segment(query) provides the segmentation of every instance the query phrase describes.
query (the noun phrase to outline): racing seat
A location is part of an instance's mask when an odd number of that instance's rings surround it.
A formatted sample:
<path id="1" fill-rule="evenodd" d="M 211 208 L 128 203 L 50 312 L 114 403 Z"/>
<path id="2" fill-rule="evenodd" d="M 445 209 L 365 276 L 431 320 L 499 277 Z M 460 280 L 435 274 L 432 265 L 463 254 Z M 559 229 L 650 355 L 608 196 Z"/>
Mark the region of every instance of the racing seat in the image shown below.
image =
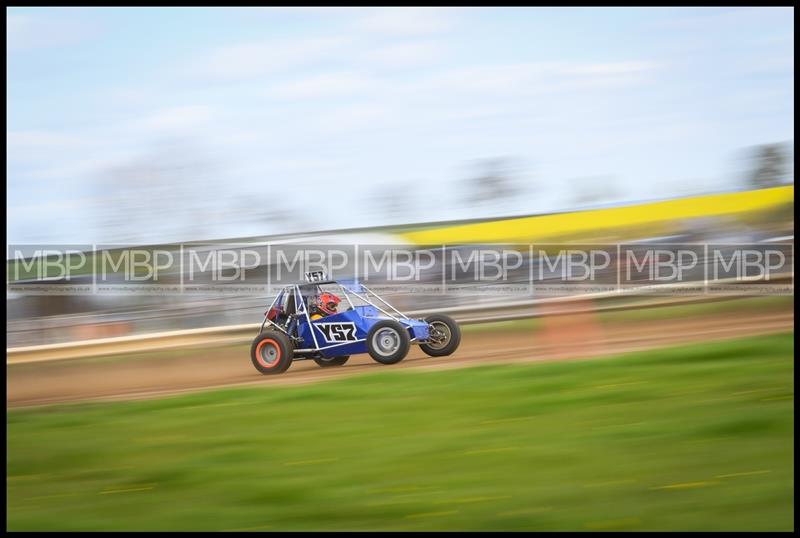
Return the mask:
<path id="1" fill-rule="evenodd" d="M 285 304 L 283 305 L 279 304 L 270 311 L 269 318 L 278 325 L 285 327 L 287 322 L 296 311 L 295 300 L 293 295 L 287 295 Z"/>
<path id="2" fill-rule="evenodd" d="M 297 312 L 296 302 L 294 292 L 288 296 L 283 314 L 285 320 L 289 320 L 286 326 L 287 333 L 293 338 L 297 338 L 297 330 L 298 320 L 296 316 Z"/>

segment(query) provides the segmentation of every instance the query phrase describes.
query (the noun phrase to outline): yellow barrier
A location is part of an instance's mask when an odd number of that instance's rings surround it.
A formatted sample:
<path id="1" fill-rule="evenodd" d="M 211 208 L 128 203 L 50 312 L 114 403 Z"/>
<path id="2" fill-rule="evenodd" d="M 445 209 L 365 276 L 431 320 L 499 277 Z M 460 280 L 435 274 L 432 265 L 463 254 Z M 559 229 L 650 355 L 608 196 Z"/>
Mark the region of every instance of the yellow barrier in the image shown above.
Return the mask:
<path id="1" fill-rule="evenodd" d="M 658 230 L 675 221 L 698 218 L 730 216 L 769 210 L 786 204 L 793 204 L 793 185 L 766 189 L 691 197 L 610 208 L 489 221 L 412 231 L 399 234 L 412 243 L 422 245 L 470 243 L 524 243 L 546 239 L 571 237 L 636 227 L 645 227 Z"/>

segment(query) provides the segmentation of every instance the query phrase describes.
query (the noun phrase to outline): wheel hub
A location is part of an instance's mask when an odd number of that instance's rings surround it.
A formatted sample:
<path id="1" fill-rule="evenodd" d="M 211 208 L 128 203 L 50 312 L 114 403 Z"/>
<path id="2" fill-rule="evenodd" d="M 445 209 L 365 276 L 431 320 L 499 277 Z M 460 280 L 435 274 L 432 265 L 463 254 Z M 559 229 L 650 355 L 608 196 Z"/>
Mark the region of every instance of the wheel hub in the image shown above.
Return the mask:
<path id="1" fill-rule="evenodd" d="M 449 342 L 451 338 L 451 334 L 450 329 L 444 322 L 435 321 L 429 324 L 429 340 L 428 344 L 431 348 L 440 349 L 444 348 Z"/>
<path id="2" fill-rule="evenodd" d="M 373 342 L 379 353 L 383 355 L 389 355 L 397 351 L 400 345 L 400 338 L 396 331 L 390 328 L 385 328 L 378 331 L 373 338 Z"/>
<path id="3" fill-rule="evenodd" d="M 274 346 L 270 345 L 265 345 L 262 349 L 261 355 L 263 360 L 269 364 L 274 363 L 278 355 L 277 351 Z"/>

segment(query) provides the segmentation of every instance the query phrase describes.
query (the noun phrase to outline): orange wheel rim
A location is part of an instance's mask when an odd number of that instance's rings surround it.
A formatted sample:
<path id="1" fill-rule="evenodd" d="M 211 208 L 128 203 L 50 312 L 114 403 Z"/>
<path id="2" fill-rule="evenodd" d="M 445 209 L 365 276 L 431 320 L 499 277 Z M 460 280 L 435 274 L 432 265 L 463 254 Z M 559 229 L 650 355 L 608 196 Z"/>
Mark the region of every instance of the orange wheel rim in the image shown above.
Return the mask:
<path id="1" fill-rule="evenodd" d="M 256 359 L 261 366 L 265 368 L 273 368 L 279 363 L 281 356 L 281 352 L 280 347 L 276 341 L 272 339 L 264 339 L 256 346 Z M 274 358 L 272 358 L 272 363 L 267 361 L 262 353 L 262 349 L 266 343 L 274 350 Z"/>

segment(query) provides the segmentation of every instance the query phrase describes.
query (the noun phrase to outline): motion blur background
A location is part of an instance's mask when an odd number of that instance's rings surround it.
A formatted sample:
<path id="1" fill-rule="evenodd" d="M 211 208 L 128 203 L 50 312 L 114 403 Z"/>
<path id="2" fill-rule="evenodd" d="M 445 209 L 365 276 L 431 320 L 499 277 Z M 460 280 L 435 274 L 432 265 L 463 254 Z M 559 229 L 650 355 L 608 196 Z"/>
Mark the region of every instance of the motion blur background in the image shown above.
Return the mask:
<path id="1" fill-rule="evenodd" d="M 487 491 L 487 473 L 461 491 L 447 489 L 470 472 L 417 454 L 417 465 L 381 474 L 392 462 L 377 458 L 379 415 L 343 421 L 353 431 L 346 441 L 312 413 L 270 424 L 287 432 L 273 458 L 289 458 L 287 473 L 243 486 L 249 468 L 224 467 L 256 458 L 255 437 L 269 445 L 276 428 L 246 438 L 222 425 L 229 417 L 208 413 L 224 439 L 244 447 L 236 455 L 195 444 L 197 458 L 168 469 L 171 456 L 199 431 L 166 408 L 154 424 L 114 426 L 115 408 L 96 407 L 96 416 L 9 414 L 9 528 L 58 530 L 239 528 L 312 529 L 658 529 L 793 529 L 791 433 L 793 318 L 794 9 L 784 8 L 7 8 L 7 405 L 20 406 L 251 381 L 246 346 L 271 297 L 257 294 L 25 293 L 14 286 L 36 280 L 16 272 L 15 247 L 82 245 L 84 250 L 143 245 L 175 251 L 180 243 L 195 242 L 209 249 L 232 244 L 369 245 L 410 248 L 446 244 L 450 249 L 493 244 L 711 244 L 781 245 L 788 259 L 779 293 L 733 293 L 715 305 L 662 307 L 648 297 L 600 302 L 573 296 L 574 317 L 552 316 L 546 305 L 510 312 L 497 304 L 510 298 L 469 288 L 451 294 L 390 294 L 389 299 L 408 310 L 495 308 L 508 324 L 485 323 L 465 333 L 465 360 L 517 355 L 587 356 L 727 336 L 750 320 L 741 335 L 783 330 L 784 335 L 738 347 L 776 367 L 768 372 L 744 360 L 713 372 L 714 343 L 663 356 L 673 370 L 662 375 L 646 356 L 625 375 L 602 370 L 589 382 L 578 369 L 550 370 L 563 384 L 524 387 L 513 378 L 485 382 L 499 392 L 485 395 L 485 423 L 530 418 L 531 408 L 555 410 L 537 437 L 560 440 L 551 450 L 514 459 L 523 435 L 511 428 L 502 447 L 460 429 L 458 400 L 480 383 L 464 373 L 432 384 L 442 401 L 422 407 L 446 413 L 421 429 L 456 436 L 439 445 L 489 459 L 468 467 L 538 484 L 519 469 L 534 469 L 564 492 L 530 489 Z M 644 406 L 611 426 L 613 415 L 576 416 L 567 403 L 525 399 L 590 384 L 596 388 L 651 382 L 651 390 L 587 403 L 642 402 L 664 390 L 663 416 L 689 416 L 698 404 L 697 427 L 685 451 L 659 453 L 686 425 L 655 426 Z M 326 469 L 330 497 L 296 466 L 325 464 L 364 447 L 364 482 L 412 497 L 429 486 L 406 482 L 443 469 L 442 498 L 386 501 L 392 508 L 365 505 Z M 151 347 L 102 347 L 102 352 L 62 354 L 75 342 L 216 326 L 228 335 L 180 344 L 188 355 L 204 350 L 189 376 L 187 357 Z M 195 473 L 203 478 L 208 519 L 158 510 L 189 491 Z M 394 387 L 376 382 L 330 390 L 343 401 L 360 394 L 393 413 Z M 539 465 L 542 461 L 577 462 L 590 446 L 605 468 L 621 470 L 622 479 L 588 468 Z M 564 425 L 636 428 L 615 438 L 584 439 Z M 754 487 L 703 498 L 704 490 L 742 472 Z M 485 515 L 446 505 L 454 495 L 465 502 L 509 504 Z M 626 489 L 645 480 L 633 460 L 663 471 L 645 492 Z M 139 456 L 118 452 L 135 434 L 155 441 Z M 704 402 L 734 398 L 742 424 L 721 407 L 702 413 Z M 594 486 L 611 483 L 614 507 L 595 505 Z M 325 431 L 340 453 L 314 451 L 314 431 Z M 276 395 L 241 395 L 255 406 L 284 404 Z M 127 493 L 153 490 L 171 502 L 124 499 Z M 424 449 L 404 437 L 396 447 L 398 459 Z M 678 371 L 675 358 L 695 357 L 697 372 Z M 400 407 L 426 397 L 412 382 Z M 267 419 L 238 413 L 242 431 Z M 92 460 L 122 460 L 120 468 L 97 470 Z M 80 439 L 89 432 L 107 440 L 90 449 Z M 616 514 L 633 499 L 643 503 L 640 513 Z M 519 284 L 539 261 L 531 255 L 520 270 Z M 665 500 L 652 496 L 686 488 L 688 496 Z M 199 397 L 193 407 L 233 405 Z M 648 334 L 634 347 L 631 326 Z M 558 512 L 583 494 L 572 515 Z M 286 375 L 313 375 L 302 363 Z M 75 474 L 48 468 L 66 460 Z M 251 505 L 272 511 L 266 524 Z M 144 511 L 160 514 L 147 523 L 136 518 Z M 519 388 L 517 407 L 502 407 Z M 761 390 L 759 403 L 739 402 Z M 309 490 L 293 489 L 304 476 Z M 422 504 L 403 513 L 405 501 Z"/>
<path id="2" fill-rule="evenodd" d="M 401 232 L 427 222 L 529 215 L 633 204 L 644 201 L 781 186 L 793 183 L 793 10 L 780 8 L 662 9 L 432 9 L 278 9 L 274 8 L 52 9 L 10 8 L 7 12 L 7 244 L 156 244 L 216 240 L 256 242 L 416 244 Z M 266 298 L 27 297 L 7 292 L 11 345 L 31 345 L 101 335 L 243 323 L 255 318 Z M 672 236 L 672 240 L 753 241 L 791 235 L 793 195 L 788 194 L 776 223 L 704 218 L 703 211 L 654 231 L 645 219 L 628 223 L 626 233 L 517 234 L 516 240 L 625 241 Z M 471 242 L 471 237 L 428 236 L 429 243 Z M 497 232 L 487 239 L 500 244 L 512 239 Z M 173 309 L 153 319 L 153 310 Z M 729 204 L 722 217 L 737 209 Z"/>
<path id="3" fill-rule="evenodd" d="M 793 11 L 785 8 L 675 9 L 217 9 L 8 9 L 7 14 L 8 242 L 13 243 L 156 243 L 251 236 L 555 211 L 581 207 L 740 189 L 788 181 L 793 173 Z M 763 159 L 772 163 L 768 177 L 753 175 Z"/>

